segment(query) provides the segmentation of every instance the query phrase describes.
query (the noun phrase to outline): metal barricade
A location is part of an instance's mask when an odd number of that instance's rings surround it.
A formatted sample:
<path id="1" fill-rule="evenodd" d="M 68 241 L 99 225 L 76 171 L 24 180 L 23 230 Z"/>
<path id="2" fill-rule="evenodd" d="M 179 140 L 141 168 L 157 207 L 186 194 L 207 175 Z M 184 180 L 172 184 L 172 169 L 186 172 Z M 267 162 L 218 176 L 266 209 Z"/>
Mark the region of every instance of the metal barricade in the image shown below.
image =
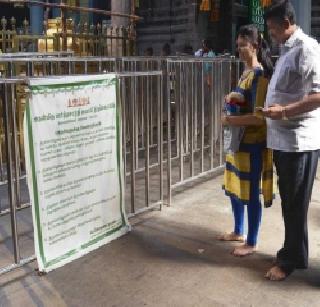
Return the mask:
<path id="1" fill-rule="evenodd" d="M 127 213 L 131 216 L 154 207 L 161 207 L 165 200 L 170 205 L 172 192 L 180 186 L 207 175 L 222 172 L 224 160 L 220 116 L 224 96 L 235 86 L 243 67 L 238 60 L 229 58 L 217 58 L 211 59 L 188 57 L 156 58 L 135 57 L 121 58 L 86 57 L 86 58 L 63 56 L 48 57 L 16 58 L 0 57 L 0 63 L 4 68 L 4 75 L 12 79 L 0 78 L 2 105 L 0 123 L 1 128 L 0 165 L 0 190 L 8 189 L 3 201 L 0 198 L 0 217 L 11 225 L 14 245 L 9 249 L 13 252 L 15 263 L 0 271 L 0 275 L 35 258 L 19 254 L 17 229 L 17 216 L 21 215 L 26 236 L 19 240 L 25 246 L 31 246 L 32 236 L 30 210 L 21 210 L 29 207 L 26 184 L 24 159 L 22 119 L 27 98 L 25 81 L 27 77 L 39 76 L 43 77 L 50 76 L 115 72 L 120 78 L 119 94 L 122 110 L 123 151 L 126 189 L 126 197 Z"/>
<path id="2" fill-rule="evenodd" d="M 23 28 L 16 29 L 16 21 L 14 17 L 9 21 L 11 27 L 7 28 L 8 20 L 3 16 L 0 21 L 0 52 L 25 52 L 29 51 L 36 52 L 56 52 L 64 50 L 72 50 L 78 56 L 128 56 L 134 54 L 136 37 L 133 25 L 127 27 L 119 26 L 121 27 L 98 23 L 96 24 L 80 23 L 76 25 L 72 19 L 66 19 L 65 30 L 59 19 L 44 22 L 44 33 L 40 35 L 29 34 L 29 22 L 25 19 L 22 23 Z"/>
<path id="3" fill-rule="evenodd" d="M 182 185 L 207 175 L 221 172 L 224 167 L 223 144 L 221 129 L 220 116 L 225 95 L 236 85 L 242 70 L 242 63 L 237 59 L 230 57 L 203 58 L 187 57 L 123 57 L 122 62 L 122 69 L 128 71 L 147 71 L 151 69 L 161 70 L 164 76 L 163 85 L 163 98 L 165 102 L 162 109 L 163 117 L 163 125 L 166 135 L 166 139 L 163 144 L 167 159 L 167 186 L 165 190 L 167 194 L 167 203 L 170 204 L 172 191 Z M 144 105 L 138 103 L 135 121 L 136 131 L 135 140 L 136 152 L 144 150 L 145 146 L 144 136 L 146 135 L 143 123 Z M 157 129 L 156 112 L 152 110 L 149 128 L 150 148 L 158 146 L 153 131 Z M 151 104 L 150 109 L 158 110 Z M 139 173 L 139 167 L 135 170 Z M 156 162 L 153 166 L 158 166 Z"/>
<path id="4" fill-rule="evenodd" d="M 162 98 L 166 102 L 170 100 L 170 109 L 164 103 L 161 110 L 166 126 L 168 119 L 168 111 L 170 111 L 170 126 L 167 130 L 172 129 L 169 146 L 173 146 L 170 158 L 175 162 L 180 159 L 179 178 L 168 179 L 168 187 L 172 185 L 173 190 L 177 185 L 185 182 L 186 178 L 193 178 L 212 171 L 215 164 L 213 152 L 218 150 L 218 137 L 220 128 L 218 106 L 223 100 L 223 96 L 235 86 L 242 68 L 240 62 L 233 58 L 222 58 L 166 57 L 124 57 L 120 58 L 90 57 L 17 58 L 9 59 L 0 57 L 0 62 L 5 68 L 6 76 L 14 76 L 18 75 L 35 76 L 63 75 L 129 71 L 129 72 L 161 70 L 164 77 L 161 92 Z M 135 97 L 136 102 L 134 143 L 135 147 L 135 171 L 138 173 L 144 170 L 139 165 L 139 153 L 145 151 L 146 139 L 146 127 L 144 123 L 145 106 L 143 102 L 147 86 L 152 98 L 157 86 L 151 82 L 147 84 L 138 80 L 136 92 L 132 93 Z M 153 99 L 149 106 L 150 114 L 148 133 L 150 145 L 150 150 L 159 147 L 158 140 L 159 131 L 161 127 L 157 118 L 158 110 L 157 99 Z M 189 174 L 187 174 L 182 166 L 191 152 Z M 200 170 L 195 169 L 194 156 L 200 154 Z M 20 108 L 17 110 L 18 122 L 22 123 L 22 118 Z M 204 161 L 210 147 L 210 155 L 209 162 Z M 126 130 L 126 141 L 130 143 L 130 134 Z M 193 121 L 190 116 L 194 111 L 197 115 Z M 152 167 L 157 167 L 160 160 L 153 162 Z M 23 93 L 17 99 L 23 103 Z M 222 153 L 218 164 L 222 165 Z M 126 105 L 126 113 L 130 111 Z M 200 127 L 203 122 L 205 127 Z M 22 104 L 17 102 L 18 107 Z M 195 129 L 194 133 L 189 132 Z M 190 145 L 195 151 L 191 150 Z"/>
<path id="5" fill-rule="evenodd" d="M 196 59 L 192 58 L 183 58 L 179 59 L 169 59 L 167 63 L 167 104 L 167 125 L 167 143 L 165 149 L 167 153 L 167 201 L 170 206 L 172 191 L 180 186 L 210 174 L 220 173 L 224 168 L 223 142 L 221 124 L 221 114 L 225 95 L 235 86 L 241 70 L 240 61 L 222 58 L 211 59 L 207 58 Z"/>
<path id="6" fill-rule="evenodd" d="M 161 71 L 150 71 L 146 72 L 116 73 L 120 80 L 118 89 L 119 105 L 121 111 L 122 121 L 125 189 L 126 195 L 126 212 L 130 217 L 147 210 L 157 208 L 161 209 L 163 202 L 163 173 L 164 175 L 162 112 L 162 87 L 163 77 Z M 6 255 L 0 261 L 0 275 L 12 270 L 34 260 L 35 256 L 30 256 L 33 252 L 33 236 L 32 221 L 29 198 L 26 181 L 25 171 L 21 166 L 22 158 L 19 146 L 19 136 L 16 115 L 16 103 L 18 99 L 17 86 L 21 89 L 27 101 L 27 77 L 23 78 L 0 79 L 2 114 L 4 133 L 4 139 L 5 161 L 2 161 L 1 169 L 4 177 L 1 183 L 0 215 L 2 228 L 1 238 L 5 251 L 1 253 Z M 136 134 L 135 115 L 138 111 L 136 107 L 139 101 L 144 107 L 144 129 L 146 145 L 143 151 L 135 152 L 135 146 Z M 149 107 L 151 102 L 157 106 L 159 128 L 157 132 L 157 148 L 151 148 L 149 135 L 151 111 Z M 14 263 L 10 264 L 4 262 L 9 255 L 13 256 Z M 152 97 L 149 84 L 155 85 Z M 155 160 L 158 167 L 151 167 Z M 143 91 L 143 95 L 137 95 L 138 91 Z"/>
<path id="7" fill-rule="evenodd" d="M 58 52 L 26 52 L 6 53 L 1 53 L 0 56 L 1 59 L 5 58 L 9 59 L 16 58 L 37 58 L 56 57 L 70 57 L 74 55 L 74 52 L 72 51 L 60 51 Z"/>
<path id="8" fill-rule="evenodd" d="M 147 84 L 142 83 L 138 84 L 138 92 L 134 94 L 137 95 L 137 109 L 139 111 L 135 113 L 135 123 L 137 132 L 135 136 L 135 151 L 138 153 L 145 150 L 146 144 L 146 135 L 145 131 L 147 127 L 148 129 L 149 144 L 151 150 L 159 146 L 158 139 L 160 124 L 158 120 L 158 112 L 161 111 L 164 118 L 165 118 L 165 110 L 163 107 L 159 111 L 158 106 L 157 99 L 152 100 L 152 102 L 148 107 L 150 112 L 149 127 L 144 126 L 144 119 L 145 107 L 143 103 L 144 89 L 147 86 L 151 96 L 154 97 L 157 90 L 158 90 L 156 84 L 150 83 Z M 141 71 L 145 72 L 155 70 L 162 71 L 164 78 L 164 82 L 161 89 L 163 97 L 164 99 L 166 95 L 165 88 L 166 76 L 165 78 L 166 70 L 166 63 L 168 58 L 160 57 L 122 57 L 120 66 L 122 71 L 131 71 L 129 72 Z M 138 159 L 136 162 L 136 171 L 138 172 L 141 170 L 138 166 Z M 157 167 L 160 161 L 155 161 L 152 167 Z M 136 158 L 138 158 L 138 154 L 136 154 Z"/>
<path id="9" fill-rule="evenodd" d="M 58 75 L 91 74 L 107 72 L 117 72 L 122 71 L 119 59 L 112 57 L 103 58 L 97 57 L 43 57 L 45 58 L 37 57 L 19 57 L 15 58 L 1 57 L 0 55 L 0 65 L 1 75 L 5 77 L 20 76 L 43 76 Z"/>

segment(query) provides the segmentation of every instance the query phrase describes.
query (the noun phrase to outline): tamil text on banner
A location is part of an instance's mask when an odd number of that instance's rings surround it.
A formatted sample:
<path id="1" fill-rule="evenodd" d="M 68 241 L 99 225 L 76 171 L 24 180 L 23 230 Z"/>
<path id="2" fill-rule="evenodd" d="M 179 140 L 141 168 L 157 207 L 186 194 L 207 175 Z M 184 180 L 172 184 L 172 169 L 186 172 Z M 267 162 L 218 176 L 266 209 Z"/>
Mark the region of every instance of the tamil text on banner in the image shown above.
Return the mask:
<path id="1" fill-rule="evenodd" d="M 28 182 L 33 214 L 36 254 L 40 271 L 46 272 L 63 265 L 124 234 L 130 229 L 124 209 L 121 137 L 121 119 L 119 107 L 117 103 L 117 80 L 115 75 L 97 75 L 95 76 L 73 76 L 60 78 L 30 79 L 30 98 L 27 105 L 25 119 L 25 139 Z"/>

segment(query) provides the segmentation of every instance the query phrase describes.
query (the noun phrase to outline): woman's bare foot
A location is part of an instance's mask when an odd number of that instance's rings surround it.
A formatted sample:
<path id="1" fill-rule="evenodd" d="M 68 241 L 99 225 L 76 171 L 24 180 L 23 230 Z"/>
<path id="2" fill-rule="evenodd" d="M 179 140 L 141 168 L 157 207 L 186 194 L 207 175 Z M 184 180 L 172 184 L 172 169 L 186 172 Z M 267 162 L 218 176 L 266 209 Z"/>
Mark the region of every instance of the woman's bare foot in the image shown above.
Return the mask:
<path id="1" fill-rule="evenodd" d="M 252 254 L 256 252 L 256 246 L 252 246 L 248 245 L 246 243 L 242 245 L 238 247 L 237 247 L 233 250 L 232 254 L 237 257 L 244 257 Z"/>
<path id="2" fill-rule="evenodd" d="M 231 241 L 244 242 L 245 240 L 244 236 L 242 235 L 238 235 L 233 232 L 229 233 L 226 233 L 217 237 L 218 240 L 223 241 Z"/>
<path id="3" fill-rule="evenodd" d="M 265 278 L 269 279 L 271 281 L 282 281 L 286 279 L 289 274 L 288 274 L 282 270 L 279 266 L 274 266 L 266 273 Z"/>

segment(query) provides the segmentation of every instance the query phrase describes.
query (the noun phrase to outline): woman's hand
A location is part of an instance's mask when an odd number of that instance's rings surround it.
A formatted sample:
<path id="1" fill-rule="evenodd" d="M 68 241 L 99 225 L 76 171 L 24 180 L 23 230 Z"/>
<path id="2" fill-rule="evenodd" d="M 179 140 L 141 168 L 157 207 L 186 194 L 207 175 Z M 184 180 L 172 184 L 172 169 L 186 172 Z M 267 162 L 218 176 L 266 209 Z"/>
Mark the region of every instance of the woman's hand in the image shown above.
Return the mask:
<path id="1" fill-rule="evenodd" d="M 264 124 L 264 119 L 262 118 L 260 118 L 252 114 L 243 115 L 235 116 L 222 114 L 221 119 L 221 121 L 222 125 L 227 126 L 225 125 L 232 126 L 240 126 L 244 127 L 251 126 L 260 126 Z"/>
<path id="2" fill-rule="evenodd" d="M 222 114 L 221 118 L 221 122 L 223 126 L 229 125 L 229 119 L 228 121 L 229 118 L 230 117 L 224 114 Z"/>

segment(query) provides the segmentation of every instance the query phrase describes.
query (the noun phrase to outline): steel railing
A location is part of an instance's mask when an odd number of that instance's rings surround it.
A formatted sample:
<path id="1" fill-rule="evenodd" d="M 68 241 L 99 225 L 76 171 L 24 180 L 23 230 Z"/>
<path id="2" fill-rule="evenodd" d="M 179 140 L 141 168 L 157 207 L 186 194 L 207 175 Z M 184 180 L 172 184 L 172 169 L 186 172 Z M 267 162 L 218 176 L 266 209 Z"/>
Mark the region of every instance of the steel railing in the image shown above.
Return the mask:
<path id="1" fill-rule="evenodd" d="M 2 65 L 4 78 L 0 79 L 2 103 L 0 129 L 1 134 L 0 159 L 0 187 L 7 187 L 7 200 L 4 206 L 0 201 L 0 216 L 10 216 L 10 221 L 13 244 L 14 263 L 0 270 L 0 274 L 31 261 L 35 257 L 20 257 L 17 230 L 17 214 L 30 206 L 26 190 L 22 122 L 24 110 L 28 97 L 26 82 L 27 78 L 38 76 L 44 77 L 48 76 L 103 73 L 114 72 L 120 79 L 119 95 L 122 114 L 124 172 L 126 192 L 126 209 L 129 216 L 157 207 L 161 208 L 164 203 L 170 205 L 173 191 L 180 186 L 207 175 L 221 172 L 224 162 L 220 115 L 224 97 L 235 85 L 243 66 L 238 60 L 230 58 L 201 59 L 181 57 L 163 58 L 152 58 L 138 57 L 116 58 L 90 57 L 82 58 L 67 56 L 24 57 L 20 58 L 0 57 L 0 68 Z"/>

